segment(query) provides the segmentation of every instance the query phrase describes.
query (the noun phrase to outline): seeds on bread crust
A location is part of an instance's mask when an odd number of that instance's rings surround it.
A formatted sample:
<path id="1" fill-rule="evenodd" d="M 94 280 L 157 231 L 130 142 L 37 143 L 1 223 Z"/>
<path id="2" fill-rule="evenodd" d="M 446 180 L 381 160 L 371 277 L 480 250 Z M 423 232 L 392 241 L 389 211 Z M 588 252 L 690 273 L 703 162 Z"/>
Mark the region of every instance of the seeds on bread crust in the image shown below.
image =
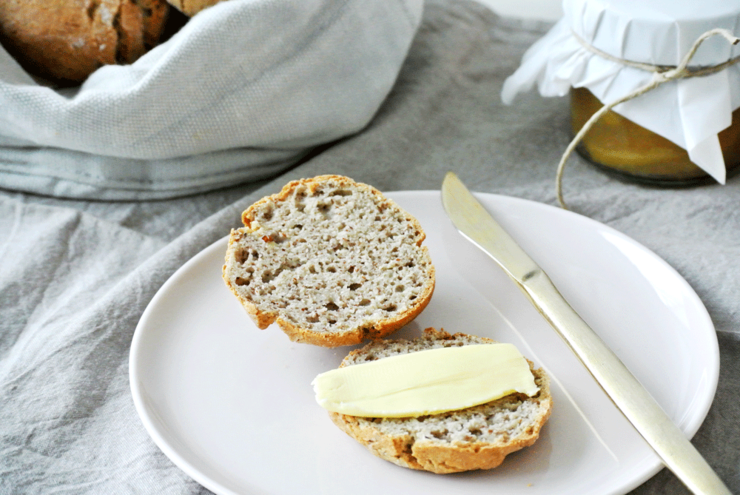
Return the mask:
<path id="1" fill-rule="evenodd" d="M 418 221 L 374 188 L 340 176 L 320 176 L 289 183 L 278 194 L 264 198 L 247 209 L 241 216 L 245 227 L 232 230 L 223 271 L 225 283 L 241 302 L 258 327 L 263 329 L 275 322 L 295 341 L 330 347 L 357 344 L 368 338 L 380 338 L 398 329 L 416 317 L 430 301 L 434 288 L 435 272 L 426 247 L 422 245 L 425 235 Z"/>
<path id="2" fill-rule="evenodd" d="M 329 412 L 331 419 L 342 430 L 365 446 L 376 456 L 400 466 L 442 474 L 481 469 L 490 469 L 499 466 L 508 454 L 533 444 L 539 438 L 540 430 L 550 416 L 552 405 L 548 376 L 540 369 L 535 370 L 530 362 L 535 381 L 540 390 L 534 397 L 516 393 L 485 404 L 455 411 L 415 418 L 364 418 Z M 430 328 L 420 337 L 411 341 L 393 340 L 374 342 L 350 353 L 339 366 L 348 366 L 400 354 L 442 347 L 494 343 L 490 339 L 462 334 L 451 334 Z"/>

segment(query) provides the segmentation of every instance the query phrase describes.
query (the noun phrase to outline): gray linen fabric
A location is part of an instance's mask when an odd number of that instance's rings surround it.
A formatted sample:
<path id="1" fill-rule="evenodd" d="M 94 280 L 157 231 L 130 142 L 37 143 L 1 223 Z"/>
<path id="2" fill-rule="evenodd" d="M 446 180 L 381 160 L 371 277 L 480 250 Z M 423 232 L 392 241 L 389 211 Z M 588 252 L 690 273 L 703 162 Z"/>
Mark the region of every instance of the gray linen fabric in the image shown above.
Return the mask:
<path id="1" fill-rule="evenodd" d="M 311 148 L 358 131 L 368 123 L 394 83 L 420 21 L 423 0 L 234 0 L 218 4 L 195 15 L 176 34 L 130 65 L 107 65 L 94 72 L 80 87 L 56 90 L 36 83 L 0 46 L 0 183 L 17 190 L 58 196 L 94 199 L 154 199 L 195 193 L 274 175 L 301 160 Z"/>
<path id="2" fill-rule="evenodd" d="M 557 161 L 568 140 L 568 101 L 524 94 L 513 106 L 502 106 L 498 97 L 504 79 L 515 69 L 524 50 L 548 27 L 499 19 L 484 8 L 466 0 L 427 2 L 422 24 L 395 87 L 367 128 L 317 153 L 298 166 L 272 179 L 178 199 L 136 202 L 64 200 L 9 191 L 0 192 L 0 493 L 152 493 L 161 494 L 208 493 L 173 465 L 150 440 L 134 409 L 128 383 L 128 351 L 136 323 L 155 292 L 182 263 L 238 225 L 241 211 L 263 195 L 276 192 L 289 180 L 327 173 L 345 174 L 386 191 L 438 189 L 446 171 L 454 170 L 477 191 L 504 194 L 555 205 L 554 177 Z M 656 252 L 688 279 L 708 308 L 719 332 L 722 362 L 717 398 L 693 442 L 734 491 L 740 493 L 740 295 L 740 180 L 731 178 L 726 186 L 710 185 L 686 189 L 657 189 L 618 182 L 575 157 L 566 169 L 565 194 L 572 208 L 627 234 Z M 664 470 L 633 492 L 642 495 L 688 493 L 672 474 Z"/>

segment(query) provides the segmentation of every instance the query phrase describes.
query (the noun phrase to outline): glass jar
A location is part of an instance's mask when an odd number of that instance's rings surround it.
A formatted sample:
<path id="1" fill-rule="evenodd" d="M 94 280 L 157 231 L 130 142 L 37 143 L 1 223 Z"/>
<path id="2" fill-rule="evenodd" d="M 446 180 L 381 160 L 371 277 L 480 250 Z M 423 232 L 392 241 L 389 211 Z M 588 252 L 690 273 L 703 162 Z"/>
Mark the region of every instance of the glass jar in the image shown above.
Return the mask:
<path id="1" fill-rule="evenodd" d="M 711 176 L 690 161 L 687 151 L 668 140 L 650 131 L 613 111 L 607 111 L 592 127 L 586 134 L 576 149 L 587 160 L 606 171 L 638 182 L 669 186 L 690 185 L 709 180 Z M 587 88 L 571 88 L 571 123 L 573 136 L 579 131 L 590 117 L 602 107 L 602 103 Z M 728 175 L 732 172 L 740 171 L 740 108 L 733 112 L 731 126 L 721 131 L 718 135 Z"/>

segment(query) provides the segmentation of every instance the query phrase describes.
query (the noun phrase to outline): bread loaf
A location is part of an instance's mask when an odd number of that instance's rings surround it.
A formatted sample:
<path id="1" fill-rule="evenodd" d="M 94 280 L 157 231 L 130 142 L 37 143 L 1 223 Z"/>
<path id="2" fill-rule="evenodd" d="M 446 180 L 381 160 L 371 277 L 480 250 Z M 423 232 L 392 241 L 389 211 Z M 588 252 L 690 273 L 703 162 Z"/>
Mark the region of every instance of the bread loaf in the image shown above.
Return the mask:
<path id="1" fill-rule="evenodd" d="M 531 445 L 538 439 L 541 429 L 551 414 L 552 402 L 547 375 L 540 369 L 535 370 L 530 364 L 539 392 L 533 397 L 517 393 L 480 405 L 464 409 L 414 418 L 364 418 L 329 412 L 331 419 L 339 428 L 364 445 L 376 456 L 403 467 L 442 474 L 473 470 L 494 468 L 502 463 L 506 455 Z M 350 353 L 339 366 L 349 366 L 401 354 L 442 347 L 494 343 L 490 339 L 462 334 L 452 334 L 429 328 L 417 340 L 390 340 L 374 342 Z"/>
<path id="2" fill-rule="evenodd" d="M 6 50 L 29 73 L 63 85 L 82 82 L 95 70 L 106 64 L 131 64 L 157 43 L 164 28 L 169 6 L 165 0 L 7 0 L 0 3 L 0 42 Z"/>
<path id="3" fill-rule="evenodd" d="M 278 194 L 259 200 L 242 214 L 243 228 L 232 230 L 223 268 L 223 277 L 228 287 L 243 305 L 258 327 L 263 329 L 275 322 L 295 341 L 330 347 L 357 344 L 368 338 L 380 338 L 400 328 L 418 315 L 431 300 L 435 281 L 435 271 L 426 247 L 421 245 L 426 236 L 417 220 L 374 188 L 345 177 L 328 175 L 288 183 Z"/>

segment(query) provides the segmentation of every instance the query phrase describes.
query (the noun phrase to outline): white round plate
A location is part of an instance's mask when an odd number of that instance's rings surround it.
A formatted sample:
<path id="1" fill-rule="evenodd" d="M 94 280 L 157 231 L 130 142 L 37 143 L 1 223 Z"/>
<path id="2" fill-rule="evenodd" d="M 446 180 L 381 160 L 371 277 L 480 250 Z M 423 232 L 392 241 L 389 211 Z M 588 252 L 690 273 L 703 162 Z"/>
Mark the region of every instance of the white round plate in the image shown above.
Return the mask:
<path id="1" fill-rule="evenodd" d="M 328 349 L 293 343 L 275 326 L 260 332 L 220 279 L 227 239 L 221 239 L 190 260 L 163 285 L 144 313 L 134 335 L 130 357 L 130 381 L 134 402 L 145 427 L 158 446 L 180 468 L 205 487 L 219 494 L 410 494 L 624 494 L 660 470 L 660 462 L 555 333 L 508 278 L 493 262 L 459 235 L 443 212 L 439 192 L 395 192 L 388 195 L 420 220 L 437 273 L 437 286 L 431 303 L 419 317 L 393 337 L 412 337 L 428 326 L 489 337 L 516 344 L 524 354 L 551 374 L 555 409 L 537 444 L 511 455 L 495 470 L 443 475 L 408 470 L 380 460 L 334 426 L 314 400 L 311 380 L 319 373 L 336 367 L 349 349 Z M 549 274 L 568 300 L 613 349 L 688 436 L 693 436 L 705 417 L 715 393 L 720 362 L 715 331 L 704 305 L 683 278 L 655 254 L 619 232 L 582 216 L 542 204 L 509 197 L 479 194 L 482 203 Z"/>

